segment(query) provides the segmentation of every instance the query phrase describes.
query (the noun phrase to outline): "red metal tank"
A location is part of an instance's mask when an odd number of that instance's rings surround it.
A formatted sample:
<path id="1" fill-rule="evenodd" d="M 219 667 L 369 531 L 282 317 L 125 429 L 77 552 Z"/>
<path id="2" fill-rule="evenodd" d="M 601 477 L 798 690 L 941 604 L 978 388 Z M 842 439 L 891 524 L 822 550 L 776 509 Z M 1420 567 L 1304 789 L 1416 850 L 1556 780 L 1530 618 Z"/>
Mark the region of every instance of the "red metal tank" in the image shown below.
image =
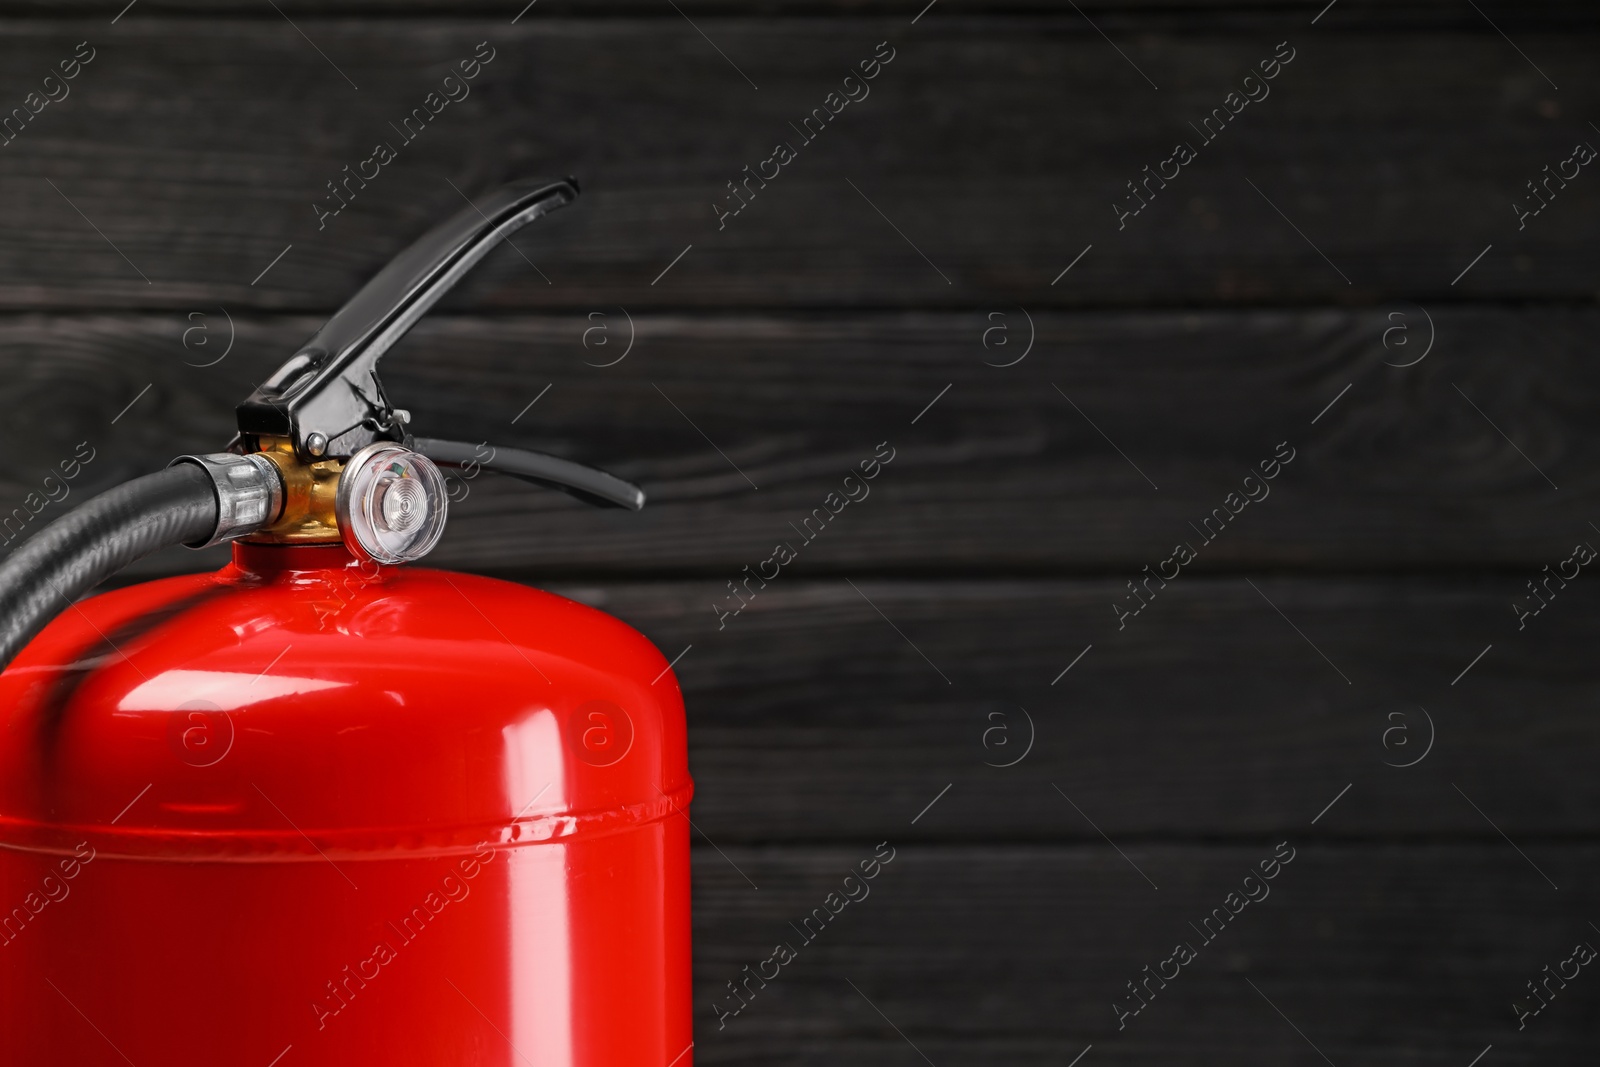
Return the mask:
<path id="1" fill-rule="evenodd" d="M 483 577 L 358 562 L 342 545 L 236 544 L 234 563 L 215 573 L 160 580 L 100 595 L 61 614 L 0 675 L 0 1056 L 5 1065 L 305 1067 L 340 1064 L 433 1067 L 689 1067 L 691 1058 L 687 759 L 681 693 L 664 657 L 640 634 L 604 613 L 550 594 Z"/>

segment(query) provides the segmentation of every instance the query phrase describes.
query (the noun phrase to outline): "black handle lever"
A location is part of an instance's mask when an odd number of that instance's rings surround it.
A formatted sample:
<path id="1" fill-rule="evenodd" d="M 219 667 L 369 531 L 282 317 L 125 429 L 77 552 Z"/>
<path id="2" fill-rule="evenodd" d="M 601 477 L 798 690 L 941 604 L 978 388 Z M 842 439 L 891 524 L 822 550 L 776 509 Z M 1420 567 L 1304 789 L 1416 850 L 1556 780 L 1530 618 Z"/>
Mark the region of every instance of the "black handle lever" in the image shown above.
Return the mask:
<path id="1" fill-rule="evenodd" d="M 384 394 L 375 369 L 380 358 L 452 287 L 502 239 L 542 215 L 571 203 L 579 195 L 576 182 L 519 181 L 502 187 L 425 234 L 383 268 L 236 410 L 241 434 L 288 436 L 303 462 L 324 457 L 346 457 L 379 440 L 402 440 L 407 432 Z"/>
<path id="2" fill-rule="evenodd" d="M 603 471 L 544 453 L 514 448 L 491 446 L 491 454 L 486 458 L 479 453 L 479 445 L 413 436 L 407 445 L 442 467 L 462 469 L 476 466 L 486 470 L 509 475 L 535 484 L 560 489 L 590 504 L 639 510 L 645 504 L 645 494 L 639 487 Z"/>

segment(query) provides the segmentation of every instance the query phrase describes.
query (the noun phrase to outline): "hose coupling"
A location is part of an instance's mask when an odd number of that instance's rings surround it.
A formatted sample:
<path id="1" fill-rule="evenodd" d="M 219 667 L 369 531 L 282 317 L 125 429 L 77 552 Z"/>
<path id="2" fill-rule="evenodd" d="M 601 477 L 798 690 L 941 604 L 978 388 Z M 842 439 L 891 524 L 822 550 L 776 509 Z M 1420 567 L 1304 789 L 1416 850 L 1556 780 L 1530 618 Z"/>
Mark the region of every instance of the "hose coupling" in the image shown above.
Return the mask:
<path id="1" fill-rule="evenodd" d="M 282 511 L 284 502 L 284 482 L 277 466 L 261 454 L 238 455 L 230 453 L 179 456 L 168 466 L 190 463 L 200 466 L 210 477 L 218 505 L 217 527 L 208 540 L 188 543 L 186 547 L 199 549 L 247 536 L 276 521 Z"/>

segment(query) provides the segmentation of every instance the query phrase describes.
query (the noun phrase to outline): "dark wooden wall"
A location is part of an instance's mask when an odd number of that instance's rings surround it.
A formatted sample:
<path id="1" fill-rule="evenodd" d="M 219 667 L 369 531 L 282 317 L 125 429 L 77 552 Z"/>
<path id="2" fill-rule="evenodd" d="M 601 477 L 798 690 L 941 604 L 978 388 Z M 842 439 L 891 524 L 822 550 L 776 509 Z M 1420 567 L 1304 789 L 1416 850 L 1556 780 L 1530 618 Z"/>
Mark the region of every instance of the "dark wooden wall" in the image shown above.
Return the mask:
<path id="1" fill-rule="evenodd" d="M 1519 228 L 1526 183 L 1600 138 L 1599 21 L 1588 3 L 938 0 L 602 0 L 447 4 L 434 0 L 248 3 L 22 3 L 0 2 L 0 111 L 14 106 L 84 39 L 96 56 L 0 153 L 0 495 L 17 503 L 85 439 L 98 453 L 72 491 L 98 490 L 177 454 L 225 444 L 235 403 L 390 255 L 468 197 L 519 175 L 578 175 L 585 197 L 499 251 L 387 361 L 390 390 L 431 433 L 554 450 L 640 480 L 653 500 L 641 515 L 603 513 L 487 478 L 472 483 L 435 560 L 549 586 L 621 615 L 675 657 L 689 706 L 695 777 L 697 1056 L 702 1064 L 1439 1064 L 1583 1063 L 1600 1041 L 1600 976 L 1581 974 L 1520 1031 L 1511 1002 L 1583 939 L 1600 943 L 1600 728 L 1595 723 L 1600 579 L 1584 571 L 1518 627 L 1527 584 L 1600 537 L 1598 168 L 1587 165 Z M 720 1030 L 712 1002 L 884 840 L 897 858 L 781 976 Z M 496 57 L 455 102 L 320 231 L 312 204 L 483 40 Z M 712 203 L 885 40 L 895 59 L 722 230 Z M 896 458 L 740 615 L 717 622 L 727 583 L 767 557 L 883 441 Z M 1190 931 L 1283 841 L 1296 858 L 1210 945 Z M 1281 41 L 1295 58 L 1209 145 L 1191 131 Z M 1121 1030 L 1112 1003 L 1186 938 L 1200 955 Z M 1183 139 L 1198 155 L 1121 230 L 1111 204 Z M 1112 605 L 1181 541 L 1198 557 L 1121 628 Z M 1210 544 L 1195 529 L 1264 459 L 1295 456 Z M 145 575 L 216 562 L 192 554 L 157 557 Z"/>

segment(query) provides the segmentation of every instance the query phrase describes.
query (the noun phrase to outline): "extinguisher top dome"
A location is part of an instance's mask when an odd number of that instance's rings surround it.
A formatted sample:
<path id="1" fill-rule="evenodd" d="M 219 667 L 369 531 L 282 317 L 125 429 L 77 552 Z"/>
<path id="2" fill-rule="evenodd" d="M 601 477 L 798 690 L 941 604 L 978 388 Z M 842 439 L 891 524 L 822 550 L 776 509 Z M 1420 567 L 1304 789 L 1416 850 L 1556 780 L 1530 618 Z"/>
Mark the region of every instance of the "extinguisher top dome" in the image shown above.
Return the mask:
<path id="1" fill-rule="evenodd" d="M 48 626 L 0 676 L 5 732 L 0 738 L 0 845 L 66 854 L 86 838 L 105 855 L 227 862 L 469 852 L 478 847 L 590 839 L 678 815 L 691 796 L 681 695 L 659 650 L 625 623 L 588 606 L 510 582 L 431 569 L 364 565 L 340 546 L 242 544 L 223 570 L 144 583 L 97 596 Z"/>

